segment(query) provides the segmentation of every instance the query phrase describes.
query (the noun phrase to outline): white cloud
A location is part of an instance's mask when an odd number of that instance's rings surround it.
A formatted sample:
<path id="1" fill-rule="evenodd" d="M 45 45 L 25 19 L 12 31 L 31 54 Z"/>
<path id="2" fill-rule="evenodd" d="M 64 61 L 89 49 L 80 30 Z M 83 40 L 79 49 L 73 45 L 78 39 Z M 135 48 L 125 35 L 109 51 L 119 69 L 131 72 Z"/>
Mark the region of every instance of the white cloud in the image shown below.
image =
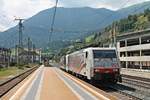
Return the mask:
<path id="1" fill-rule="evenodd" d="M 125 7 L 131 6 L 131 5 L 138 4 L 138 3 L 142 3 L 142 2 L 150 1 L 150 0 L 104 0 L 104 4 L 105 4 L 104 6 L 105 6 L 110 9 L 117 10 Z M 100 4 L 101 5 L 101 4 Z M 102 4 L 103 5 L 103 4 Z M 107 6 L 108 6 L 108 7 Z"/>
<path id="2" fill-rule="evenodd" d="M 54 6 L 56 0 L 0 0 L 0 30 L 3 29 L 7 29 L 17 24 L 18 23 L 13 21 L 15 17 L 14 16 L 20 17 L 23 18 L 28 18 L 34 15 L 40 11 L 45 9 L 50 8 Z M 115 10 L 120 8 L 132 5 L 138 3 L 146 1 L 150 1 L 150 0 L 59 0 L 59 6 L 68 7 L 80 7 L 87 6 L 95 8 L 107 8 Z M 127 5 L 123 5 L 127 3 Z"/>
<path id="3" fill-rule="evenodd" d="M 8 28 L 2 25 L 0 25 L 0 32 L 4 31 L 4 29 Z"/>
<path id="4" fill-rule="evenodd" d="M 150 1 L 150 0 L 60 0 L 59 4 L 60 2 L 63 6 L 68 7 L 80 7 L 87 6 L 95 8 L 106 8 L 114 10 L 120 9 L 120 8 L 129 6 L 135 4 L 147 1 Z"/>
<path id="5" fill-rule="evenodd" d="M 4 27 L 8 27 L 4 29 L 6 29 L 11 27 L 17 24 L 17 23 L 13 21 L 15 18 L 16 17 L 25 18 L 25 19 L 30 17 L 34 15 L 40 11 L 44 9 L 50 8 L 50 7 L 54 6 L 54 4 L 52 0 L 51 1 L 49 0 L 10 0 L 12 1 L 5 0 L 1 0 L 0 3 L 0 9 L 1 9 L 0 11 L 2 15 L 0 17 L 1 17 L 0 20 L 1 28 L 2 26 Z M 1 6 L 2 5 L 4 6 Z"/>
<path id="6" fill-rule="evenodd" d="M 49 8 L 53 6 L 53 2 L 52 2 L 49 0 L 11 0 L 11 4 L 10 2 L 7 1 L 9 0 L 5 0 L 4 3 L 4 8 L 3 8 L 6 12 L 7 14 L 16 16 L 25 17 L 31 16 L 36 13 L 43 9 Z"/>

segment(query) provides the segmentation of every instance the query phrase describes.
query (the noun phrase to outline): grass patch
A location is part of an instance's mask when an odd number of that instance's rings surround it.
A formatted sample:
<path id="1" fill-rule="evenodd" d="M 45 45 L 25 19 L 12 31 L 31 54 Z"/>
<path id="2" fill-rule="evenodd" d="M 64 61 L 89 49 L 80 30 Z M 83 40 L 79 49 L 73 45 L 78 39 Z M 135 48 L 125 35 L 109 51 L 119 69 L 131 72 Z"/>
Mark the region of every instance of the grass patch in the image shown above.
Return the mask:
<path id="1" fill-rule="evenodd" d="M 25 70 L 19 69 L 16 67 L 10 67 L 8 68 L 4 68 L 0 69 L 0 78 L 2 78 L 10 76 L 14 76 L 24 71 Z"/>
<path id="2" fill-rule="evenodd" d="M 15 76 L 19 74 L 20 74 L 28 69 L 33 67 L 34 66 L 38 64 L 28 64 L 26 65 L 19 65 L 13 66 L 6 68 L 0 68 L 0 80 L 4 78 L 8 78 L 10 76 Z M 18 66 L 18 67 L 17 68 L 17 66 Z"/>

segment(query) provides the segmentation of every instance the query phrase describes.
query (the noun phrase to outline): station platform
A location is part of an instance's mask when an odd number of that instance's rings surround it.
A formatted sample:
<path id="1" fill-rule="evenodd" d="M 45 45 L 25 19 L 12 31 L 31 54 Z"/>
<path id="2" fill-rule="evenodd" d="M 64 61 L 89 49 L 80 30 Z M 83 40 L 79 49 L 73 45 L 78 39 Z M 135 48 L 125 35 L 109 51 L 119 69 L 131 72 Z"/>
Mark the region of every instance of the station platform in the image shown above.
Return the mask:
<path id="1" fill-rule="evenodd" d="M 121 70 L 121 74 L 123 74 L 127 75 L 140 77 L 145 78 L 149 78 L 150 80 L 150 70 L 144 70 L 136 69 L 132 69 L 122 68 Z"/>
<path id="2" fill-rule="evenodd" d="M 107 93 L 101 90 L 96 90 L 95 87 L 90 86 L 82 82 L 70 75 L 66 73 L 55 67 L 47 67 L 41 66 L 33 73 L 22 82 L 20 83 L 6 94 L 1 98 L 0 99 L 1 100 L 117 100 L 119 99 L 115 96 L 110 95 Z"/>

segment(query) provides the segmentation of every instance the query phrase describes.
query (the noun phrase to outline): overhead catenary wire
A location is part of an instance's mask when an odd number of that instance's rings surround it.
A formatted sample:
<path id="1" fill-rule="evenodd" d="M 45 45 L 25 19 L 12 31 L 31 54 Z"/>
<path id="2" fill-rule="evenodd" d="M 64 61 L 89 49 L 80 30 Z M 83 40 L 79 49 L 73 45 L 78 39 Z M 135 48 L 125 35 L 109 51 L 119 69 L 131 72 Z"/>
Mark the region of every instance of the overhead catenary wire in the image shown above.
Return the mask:
<path id="1" fill-rule="evenodd" d="M 58 0 L 56 0 L 56 2 L 54 8 L 54 12 L 52 17 L 52 21 L 50 31 L 49 40 L 49 44 L 51 42 L 52 36 L 54 29 L 54 27 L 56 15 L 57 10 Z"/>
<path id="2" fill-rule="evenodd" d="M 57 30 L 54 30 L 54 25 L 56 13 L 57 10 L 58 0 L 56 0 L 56 3 L 54 9 L 54 13 L 52 18 L 52 22 L 50 31 L 49 42 L 50 44 L 52 37 L 52 33 Z M 107 20 L 104 20 L 111 17 L 115 14 L 111 14 L 107 16 L 99 23 L 103 23 Z M 81 31 L 72 31 L 68 30 L 70 31 L 66 30 L 68 31 L 59 30 L 58 32 L 72 32 L 79 33 Z M 123 3 L 121 6 L 121 8 L 123 8 L 127 5 L 130 0 L 127 0 L 124 5 Z M 90 32 L 88 31 L 83 31 L 86 32 Z M 94 30 L 94 32 L 95 32 L 95 31 Z"/>
<path id="3" fill-rule="evenodd" d="M 53 32 L 75 32 L 75 33 L 78 33 L 81 32 L 81 31 L 71 31 L 71 30 L 58 30 L 58 29 L 54 29 L 55 14 L 56 15 L 56 12 L 55 12 L 57 7 L 58 0 L 56 1 L 56 5 L 54 10 L 55 10 L 54 12 L 54 16 L 53 17 L 54 20 L 52 21 L 52 25 L 51 26 L 52 26 L 51 31 L 50 30 L 49 43 L 51 41 L 52 35 Z M 104 18 L 102 21 L 100 21 L 101 25 L 106 22 L 105 21 L 107 21 L 107 19 L 114 16 L 114 14 L 110 14 Z M 130 0 L 128 0 L 120 6 L 120 9 L 123 9 L 124 7 L 127 6 L 127 5 L 130 2 Z M 147 6 L 147 4 L 137 9 L 136 9 L 131 13 L 136 12 L 145 6 Z M 82 31 L 82 32 L 89 32 L 89 31 Z M 96 32 L 96 31 L 93 31 L 93 32 Z M 90 31 L 91 32 L 91 31 Z"/>

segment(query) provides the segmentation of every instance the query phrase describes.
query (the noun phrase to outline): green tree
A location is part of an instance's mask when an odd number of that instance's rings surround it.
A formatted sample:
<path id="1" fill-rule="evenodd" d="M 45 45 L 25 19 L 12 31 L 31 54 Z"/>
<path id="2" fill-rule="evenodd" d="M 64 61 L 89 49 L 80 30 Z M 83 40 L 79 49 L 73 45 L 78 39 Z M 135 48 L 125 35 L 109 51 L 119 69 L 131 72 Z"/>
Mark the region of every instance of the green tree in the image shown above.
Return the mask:
<path id="1" fill-rule="evenodd" d="M 143 15 L 140 15 L 138 18 L 136 23 L 135 24 L 135 30 L 139 30 L 146 29 L 148 26 L 148 17 Z"/>

